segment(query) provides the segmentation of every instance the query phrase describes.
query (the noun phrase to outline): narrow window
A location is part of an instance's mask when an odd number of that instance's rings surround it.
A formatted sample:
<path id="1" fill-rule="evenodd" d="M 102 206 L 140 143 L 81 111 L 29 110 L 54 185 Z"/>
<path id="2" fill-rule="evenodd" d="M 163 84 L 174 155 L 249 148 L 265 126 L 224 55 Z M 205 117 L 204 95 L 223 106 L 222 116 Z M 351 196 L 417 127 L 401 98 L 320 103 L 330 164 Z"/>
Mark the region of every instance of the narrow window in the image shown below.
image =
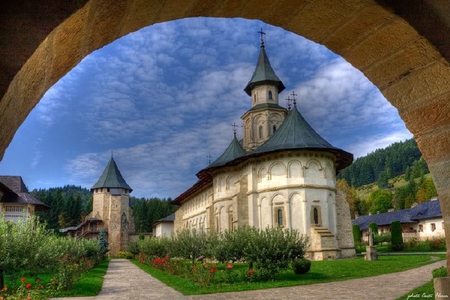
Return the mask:
<path id="1" fill-rule="evenodd" d="M 277 220 L 278 226 L 283 226 L 283 218 L 282 209 L 278 209 L 277 212 Z"/>
<path id="2" fill-rule="evenodd" d="M 423 232 L 423 225 L 421 225 L 423 224 L 419 225 L 419 232 Z"/>
<path id="3" fill-rule="evenodd" d="M 263 136 L 263 127 L 261 126 L 259 126 L 259 138 L 261 139 Z"/>
<path id="4" fill-rule="evenodd" d="M 257 103 L 256 102 L 256 96 L 257 95 L 253 94 L 253 104 Z"/>
<path id="5" fill-rule="evenodd" d="M 431 230 L 433 233 L 436 229 L 436 227 L 435 223 L 431 223 Z"/>
<path id="6" fill-rule="evenodd" d="M 271 100 L 273 99 L 272 91 L 270 89 L 268 92 L 268 99 Z"/>
<path id="7" fill-rule="evenodd" d="M 314 224 L 317 225 L 319 224 L 318 211 L 316 207 L 315 206 L 313 212 L 314 220 Z"/>
<path id="8" fill-rule="evenodd" d="M 272 130 L 274 131 L 271 133 L 275 133 L 275 132 L 277 128 L 276 129 L 276 125 L 273 125 Z"/>

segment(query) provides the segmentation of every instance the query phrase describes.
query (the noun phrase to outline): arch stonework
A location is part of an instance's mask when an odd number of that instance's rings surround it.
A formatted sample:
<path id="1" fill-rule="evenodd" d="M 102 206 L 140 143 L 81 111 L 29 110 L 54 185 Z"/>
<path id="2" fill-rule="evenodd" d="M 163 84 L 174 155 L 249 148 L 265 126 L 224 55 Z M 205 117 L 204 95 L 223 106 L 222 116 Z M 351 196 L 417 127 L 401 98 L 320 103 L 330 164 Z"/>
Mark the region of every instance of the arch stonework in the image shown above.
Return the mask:
<path id="1" fill-rule="evenodd" d="M 293 32 L 323 45 L 340 55 L 366 75 L 398 110 L 408 129 L 412 132 L 431 171 L 438 191 L 445 223 L 448 257 L 450 256 L 450 73 L 449 69 L 450 53 L 450 12 L 446 7 L 446 1 L 368 0 L 327 1 L 323 0 L 309 1 L 284 0 L 266 1 L 224 0 L 197 0 L 193 1 L 177 0 L 130 0 L 126 1 L 92 0 L 69 1 L 63 0 L 23 1 L 4 0 L 0 5 L 0 35 L 2 44 L 0 50 L 0 159 L 19 126 L 49 88 L 83 59 L 86 55 L 126 34 L 156 23 L 191 17 L 239 17 L 249 19 L 258 19 Z M 446 264 L 450 270 L 450 257 Z"/>

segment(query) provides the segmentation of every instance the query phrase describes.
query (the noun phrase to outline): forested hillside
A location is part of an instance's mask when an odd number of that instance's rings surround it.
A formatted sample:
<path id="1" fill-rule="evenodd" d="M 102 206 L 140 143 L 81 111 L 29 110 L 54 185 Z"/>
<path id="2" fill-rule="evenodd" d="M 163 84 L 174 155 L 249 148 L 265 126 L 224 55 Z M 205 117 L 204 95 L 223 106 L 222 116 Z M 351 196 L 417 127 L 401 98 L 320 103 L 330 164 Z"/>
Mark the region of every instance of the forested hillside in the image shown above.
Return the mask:
<path id="1" fill-rule="evenodd" d="M 71 185 L 66 186 L 46 189 L 33 190 L 31 193 L 34 197 L 49 205 L 50 209 L 44 212 L 38 212 L 36 213 L 41 219 L 47 223 L 49 228 L 62 228 L 79 225 L 92 210 L 92 193 L 87 189 Z M 151 232 L 153 222 L 165 217 L 176 211 L 177 207 L 170 204 L 171 198 L 166 199 L 152 198 L 148 199 L 142 198 L 136 198 L 132 196 L 130 199 L 130 204 L 133 208 L 133 214 L 136 232 L 140 233 L 147 232 Z"/>
<path id="2" fill-rule="evenodd" d="M 34 190 L 29 193 L 39 200 L 50 206 L 50 209 L 44 212 L 38 212 L 36 213 L 40 218 L 48 223 L 49 228 L 61 228 L 78 225 L 82 220 L 92 209 L 92 195 L 89 190 L 81 187 L 70 185 L 65 185 L 67 186 L 45 189 Z"/>
<path id="3" fill-rule="evenodd" d="M 340 172 L 337 179 L 345 179 L 350 186 L 357 187 L 380 181 L 386 185 L 387 180 L 406 173 L 409 177 L 413 167 L 415 172 L 424 174 L 429 173 L 425 160 L 421 159 L 421 154 L 414 139 L 410 139 L 403 142 L 395 143 L 384 149 L 379 149 L 363 157 L 358 158 L 354 163 Z"/>
<path id="4" fill-rule="evenodd" d="M 133 208 L 133 214 L 135 226 L 135 231 L 139 233 L 148 232 L 152 232 L 152 224 L 156 221 L 169 215 L 175 212 L 179 208 L 169 203 L 173 200 L 171 198 L 165 199 L 156 198 L 152 198 L 148 199 L 131 197 L 130 201 Z"/>

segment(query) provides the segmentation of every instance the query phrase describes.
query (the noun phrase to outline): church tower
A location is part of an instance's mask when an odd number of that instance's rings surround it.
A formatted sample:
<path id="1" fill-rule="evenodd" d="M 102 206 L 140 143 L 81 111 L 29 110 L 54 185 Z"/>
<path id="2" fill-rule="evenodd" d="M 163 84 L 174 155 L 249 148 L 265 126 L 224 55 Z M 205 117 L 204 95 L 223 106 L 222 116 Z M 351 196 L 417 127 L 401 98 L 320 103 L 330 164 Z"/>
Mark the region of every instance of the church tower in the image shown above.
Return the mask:
<path id="1" fill-rule="evenodd" d="M 254 72 L 251 79 L 248 83 L 244 90 L 252 99 L 252 108 L 245 113 L 241 118 L 244 124 L 243 141 L 243 147 L 247 152 L 256 148 L 266 141 L 278 128 L 284 120 L 287 114 L 287 110 L 279 105 L 279 95 L 285 88 L 285 86 L 275 73 L 271 66 L 265 50 L 264 37 L 264 33 L 261 29 L 261 43 L 258 61 Z"/>
<path id="2" fill-rule="evenodd" d="M 120 251 L 125 249 L 128 243 L 129 234 L 132 232 L 132 221 L 131 208 L 129 205 L 131 188 L 126 182 L 119 170 L 112 156 L 99 179 L 91 189 L 93 196 L 93 209 L 89 217 L 100 219 L 103 221 L 104 229 L 107 233 L 110 252 L 109 253 L 114 256 Z"/>

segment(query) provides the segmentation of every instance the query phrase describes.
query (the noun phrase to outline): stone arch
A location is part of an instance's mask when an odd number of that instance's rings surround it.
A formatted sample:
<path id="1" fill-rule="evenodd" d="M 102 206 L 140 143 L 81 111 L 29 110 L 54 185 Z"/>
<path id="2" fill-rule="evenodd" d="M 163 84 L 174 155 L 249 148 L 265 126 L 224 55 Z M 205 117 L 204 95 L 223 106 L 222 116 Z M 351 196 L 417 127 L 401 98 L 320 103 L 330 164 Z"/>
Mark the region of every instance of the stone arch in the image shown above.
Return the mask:
<path id="1" fill-rule="evenodd" d="M 335 176 L 334 167 L 329 163 L 327 163 L 325 169 L 325 175 L 327 179 L 335 181 L 333 180 L 335 180 Z"/>
<path id="2" fill-rule="evenodd" d="M 262 182 L 266 176 L 267 174 L 266 168 L 265 167 L 261 167 L 258 171 L 257 175 L 258 181 L 258 182 Z"/>
<path id="3" fill-rule="evenodd" d="M 431 171 L 439 194 L 445 223 L 447 247 L 450 247 L 450 150 L 450 105 L 450 75 L 449 66 L 450 14 L 443 1 L 362 1 L 354 0 L 332 3 L 322 0 L 298 3 L 294 0 L 287 0 L 264 4 L 254 1 L 222 1 L 218 2 L 192 1 L 187 4 L 183 0 L 145 2 L 137 1 L 82 0 L 68 3 L 61 1 L 47 1 L 46 5 L 25 5 L 14 1 L 3 3 L 0 11 L 11 11 L 11 14 L 2 14 L 5 26 L 1 28 L 2 44 L 0 65 L 4 66 L 0 81 L 0 155 L 2 157 L 17 129 L 48 88 L 52 85 L 90 53 L 124 35 L 153 24 L 182 18 L 202 16 L 255 18 L 283 28 L 322 44 L 343 57 L 366 75 L 398 110 L 408 129 L 412 132 Z M 19 21 L 23 15 L 31 16 L 27 23 Z M 20 39 L 16 39 L 20 32 L 28 32 Z M 435 35 L 437 29 L 441 34 Z M 450 258 L 447 263 L 450 269 Z"/>
<path id="4" fill-rule="evenodd" d="M 323 168 L 321 164 L 318 160 L 314 159 L 310 159 L 306 164 L 305 169 L 305 178 L 323 178 L 324 176 L 323 172 Z"/>
<path id="5" fill-rule="evenodd" d="M 299 178 L 303 177 L 303 171 L 302 163 L 298 160 L 290 160 L 288 164 L 288 177 L 291 178 Z"/>
<path id="6" fill-rule="evenodd" d="M 269 167 L 269 180 L 271 180 L 275 178 L 286 178 L 287 174 L 287 169 L 285 165 L 281 162 L 273 162 Z"/>
<path id="7" fill-rule="evenodd" d="M 237 176 L 233 174 L 233 175 L 228 176 L 226 180 L 226 190 L 234 190 L 235 186 L 235 182 L 237 181 Z"/>

